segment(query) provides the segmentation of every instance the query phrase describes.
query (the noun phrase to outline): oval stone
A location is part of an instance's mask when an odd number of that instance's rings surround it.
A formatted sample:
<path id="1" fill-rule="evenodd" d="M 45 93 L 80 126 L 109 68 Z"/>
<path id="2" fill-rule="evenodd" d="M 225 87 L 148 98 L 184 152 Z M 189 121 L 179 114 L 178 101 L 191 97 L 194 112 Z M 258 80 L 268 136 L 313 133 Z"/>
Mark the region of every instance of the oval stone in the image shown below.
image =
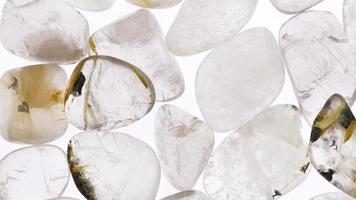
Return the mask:
<path id="1" fill-rule="evenodd" d="M 193 190 L 189 191 L 186 191 L 182 192 L 166 197 L 160 200 L 210 200 L 210 198 L 208 197 L 203 193 L 199 191 Z"/>
<path id="2" fill-rule="evenodd" d="M 342 193 L 329 193 L 327 194 L 323 194 L 312 198 L 309 200 L 354 200 L 354 198 L 352 198 Z"/>
<path id="3" fill-rule="evenodd" d="M 147 8 L 166 8 L 171 7 L 181 2 L 183 0 L 126 0 L 132 4 L 142 7 Z"/>
<path id="4" fill-rule="evenodd" d="M 324 0 L 270 0 L 273 5 L 280 11 L 284 13 L 289 14 L 299 13 L 304 11 L 323 1 Z"/>
<path id="5" fill-rule="evenodd" d="M 103 11 L 108 9 L 113 6 L 113 5 L 115 2 L 115 0 L 99 0 L 101 1 L 95 0 L 64 0 L 73 6 L 77 8 L 89 11 L 95 11 L 93 12 Z"/>

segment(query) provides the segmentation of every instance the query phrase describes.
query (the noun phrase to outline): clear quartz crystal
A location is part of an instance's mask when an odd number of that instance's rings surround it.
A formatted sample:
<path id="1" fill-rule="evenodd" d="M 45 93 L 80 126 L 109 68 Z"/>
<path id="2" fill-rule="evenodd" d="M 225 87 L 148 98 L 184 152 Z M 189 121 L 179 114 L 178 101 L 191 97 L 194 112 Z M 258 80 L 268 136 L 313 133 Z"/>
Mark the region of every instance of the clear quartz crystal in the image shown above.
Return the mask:
<path id="1" fill-rule="evenodd" d="M 63 0 L 61 1 L 65 1 L 77 8 L 89 11 L 103 11 L 108 9 L 113 6 L 113 5 L 115 2 L 115 0 Z"/>
<path id="2" fill-rule="evenodd" d="M 324 0 L 270 0 L 275 7 L 280 11 L 284 13 L 291 14 L 298 13 L 302 12 L 323 1 Z"/>
<path id="3" fill-rule="evenodd" d="M 64 134 L 67 128 L 68 124 L 64 110 L 64 97 L 67 81 L 67 77 L 65 71 L 60 66 L 51 64 L 45 65 L 37 65 L 24 67 L 10 70 L 5 73 L 0 80 L 0 114 L 0 128 L 2 137 L 11 142 L 21 143 L 40 144 L 50 142 L 58 138 Z"/>
<path id="4" fill-rule="evenodd" d="M 126 0 L 132 4 L 142 7 L 147 8 L 166 8 L 171 7 L 181 2 L 183 0 Z"/>
<path id="5" fill-rule="evenodd" d="M 147 76 L 136 67 L 126 62 L 112 57 L 104 56 L 91 56 L 80 62 L 74 71 L 67 87 L 66 98 L 66 112 L 69 122 L 75 126 L 83 130 L 108 130 L 127 126 L 145 116 L 152 108 L 155 102 L 155 94 L 153 85 Z"/>
<path id="6" fill-rule="evenodd" d="M 189 191 L 186 191 L 182 192 L 166 197 L 160 200 L 210 200 L 210 198 L 208 197 L 203 193 L 199 191 L 193 190 Z"/>
<path id="7" fill-rule="evenodd" d="M 277 43 L 271 32 L 266 28 L 256 28 L 250 29 L 235 36 L 232 40 L 225 43 L 211 52 L 204 60 L 199 68 L 196 80 L 196 95 L 198 104 L 205 119 L 214 130 L 222 132 L 229 131 L 237 128 L 270 105 L 278 95 L 283 87 L 285 74 L 283 60 Z"/>
<path id="8" fill-rule="evenodd" d="M 157 100 L 162 101 L 172 100 L 180 96 L 184 90 L 184 82 L 181 71 L 175 58 L 169 51 L 166 45 L 162 31 L 155 17 L 150 11 L 144 10 L 139 10 L 104 27 L 93 34 L 90 39 L 91 46 L 94 53 L 101 55 L 107 55 L 119 58 L 133 64 L 143 71 L 152 81 L 155 88 Z"/>
<path id="9" fill-rule="evenodd" d="M 344 22 L 345 30 L 346 30 L 349 41 L 351 43 L 353 50 L 354 57 L 356 60 L 356 1 L 354 0 L 344 0 L 344 4 L 343 11 Z"/>
<path id="10" fill-rule="evenodd" d="M 214 152 L 204 173 L 203 182 L 205 188 L 211 199 L 237 200 L 271 200 L 287 193 L 300 184 L 307 176 L 309 169 L 309 160 L 307 157 L 307 141 L 303 139 L 302 134 L 308 128 L 306 123 L 302 123 L 303 118 L 301 113 L 296 107 L 289 105 L 276 105 L 266 110 L 247 123 L 229 136 L 223 142 Z"/>
<path id="11" fill-rule="evenodd" d="M 352 198 L 342 193 L 326 193 L 328 194 L 323 194 L 312 198 L 309 200 L 354 200 L 354 198 Z"/>
<path id="12" fill-rule="evenodd" d="M 7 200 L 41 199 L 45 199 L 59 197 L 64 191 L 69 180 L 69 171 L 65 153 L 57 147 L 53 146 L 38 146 L 34 147 L 28 147 L 16 150 L 4 157 L 0 162 L 0 199 Z"/>
<path id="13" fill-rule="evenodd" d="M 284 24 L 280 31 L 280 44 L 294 87 L 296 95 L 304 115 L 309 123 L 311 124 L 328 98 L 335 93 L 342 94 L 351 106 L 355 100 L 356 96 L 355 88 L 356 84 L 356 70 L 354 58 L 350 45 L 342 26 L 334 15 L 325 11 L 308 11 L 294 17 Z"/>
<path id="14" fill-rule="evenodd" d="M 132 200 L 154 200 L 159 186 L 160 178 L 160 166 L 154 151 L 145 143 L 128 135 L 119 133 L 107 132 L 85 132 L 77 135 L 72 138 L 68 146 L 68 161 L 73 178 L 80 192 L 88 199 Z"/>
<path id="15" fill-rule="evenodd" d="M 169 182 L 179 190 L 183 191 L 188 190 L 193 188 L 197 180 L 205 168 L 214 146 L 214 133 L 206 123 L 178 108 L 170 105 L 163 105 L 158 111 L 155 123 L 155 136 L 157 149 L 157 153 L 160 159 L 163 171 Z"/>

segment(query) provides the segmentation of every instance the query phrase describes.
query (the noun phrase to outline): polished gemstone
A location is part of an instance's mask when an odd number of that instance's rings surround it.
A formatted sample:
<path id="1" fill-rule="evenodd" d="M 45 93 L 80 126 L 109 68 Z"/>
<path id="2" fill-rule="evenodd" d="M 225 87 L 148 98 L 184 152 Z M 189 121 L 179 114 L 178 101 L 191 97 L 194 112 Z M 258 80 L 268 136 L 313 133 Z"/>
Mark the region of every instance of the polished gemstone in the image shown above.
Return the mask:
<path id="1" fill-rule="evenodd" d="M 191 190 L 193 191 L 186 191 L 182 192 L 166 197 L 160 200 L 210 200 L 210 198 L 208 197 L 203 193 L 199 191 Z"/>
<path id="2" fill-rule="evenodd" d="M 325 194 L 314 197 L 309 200 L 354 200 L 354 198 L 352 198 L 342 193 L 327 193 L 329 194 Z"/>
<path id="3" fill-rule="evenodd" d="M 324 0 L 270 0 L 275 7 L 280 11 L 284 13 L 290 14 L 304 12 L 302 11 L 306 10 L 319 3 Z"/>
<path id="4" fill-rule="evenodd" d="M 304 115 L 309 123 L 312 124 L 315 118 L 328 98 L 335 93 L 339 93 L 346 98 L 347 102 L 351 104 L 355 101 L 356 71 L 355 63 L 351 48 L 343 28 L 335 16 L 329 12 L 321 11 L 308 11 L 293 18 L 283 25 L 280 32 L 280 43 L 294 87 L 295 91 L 297 97 Z"/>
<path id="5" fill-rule="evenodd" d="M 72 63 L 78 61 L 88 53 L 88 46 L 89 28 L 86 19 L 76 10 L 65 2 L 57 0 L 35 0 L 29 1 L 11 0 L 7 0 L 3 9 L 0 24 L 0 40 L 5 48 L 12 53 L 18 56 L 35 61 L 54 63 Z"/>
<path id="6" fill-rule="evenodd" d="M 167 38 L 168 47 L 175 55 L 182 56 L 187 56 L 199 53 L 216 47 L 225 41 L 231 38 L 243 28 L 252 16 L 256 8 L 257 0 L 185 0 L 175 20 L 168 33 Z"/>
<path id="7" fill-rule="evenodd" d="M 207 192 L 212 199 L 236 200 L 271 200 L 287 193 L 300 184 L 307 176 L 309 169 L 309 160 L 307 157 L 307 141 L 303 139 L 302 134 L 307 125 L 303 125 L 302 121 L 303 119 L 301 112 L 295 107 L 291 105 L 276 105 L 266 110 L 247 123 L 229 136 L 225 140 L 214 152 L 204 173 L 203 182 L 205 188 Z"/>
<path id="8" fill-rule="evenodd" d="M 51 64 L 45 65 L 36 65 L 13 69 L 5 73 L 0 80 L 0 128 L 2 137 L 10 142 L 36 144 L 43 144 L 55 140 L 64 134 L 67 128 L 68 124 L 64 110 L 64 95 L 67 82 L 67 77 L 65 72 L 60 66 Z"/>
<path id="9" fill-rule="evenodd" d="M 103 11 L 109 9 L 115 2 L 115 0 L 77 0 L 63 0 L 65 1 L 77 8 L 89 11 Z"/>
<path id="10" fill-rule="evenodd" d="M 196 80 L 196 95 L 199 106 L 205 119 L 214 130 L 222 132 L 232 130 L 238 128 L 244 123 L 269 106 L 279 94 L 284 84 L 284 65 L 277 42 L 270 31 L 264 28 L 253 28 L 241 33 L 237 35 L 230 41 L 212 51 L 204 60 L 199 68 Z"/>
<path id="11" fill-rule="evenodd" d="M 135 5 L 146 8 L 165 8 L 173 6 L 181 2 L 183 0 L 126 0 L 129 2 Z"/>
<path id="12" fill-rule="evenodd" d="M 88 199 L 132 200 L 154 200 L 157 192 L 160 180 L 160 168 L 159 163 L 154 152 L 147 144 L 128 135 L 124 134 L 108 132 L 85 132 L 77 135 L 71 139 L 68 148 L 68 161 L 73 178 L 80 192 Z"/>
<path id="13" fill-rule="evenodd" d="M 144 10 L 140 10 L 114 22 L 101 29 L 92 35 L 90 39 L 91 47 L 94 53 L 101 55 L 107 55 L 122 59 L 136 66 L 144 72 L 151 80 L 155 88 L 156 94 L 156 99 L 160 101 L 165 101 L 175 99 L 183 93 L 184 89 L 184 81 L 180 69 L 176 60 L 168 50 L 162 31 L 155 17 L 150 11 Z"/>
<path id="14" fill-rule="evenodd" d="M 214 136 L 213 132 L 208 125 L 204 122 L 182 110 L 172 105 L 163 105 L 158 111 L 155 123 L 155 136 L 157 149 L 157 153 L 161 162 L 162 169 L 168 180 L 173 186 L 182 191 L 188 190 L 193 188 L 197 180 L 205 168 L 214 146 Z"/>
<path id="15" fill-rule="evenodd" d="M 69 122 L 80 129 L 87 130 L 108 130 L 123 127 L 129 125 L 145 116 L 152 108 L 155 102 L 155 95 L 153 85 L 146 75 L 134 66 L 121 60 L 112 57 L 104 56 L 91 56 L 80 62 L 74 71 L 67 88 L 66 97 L 66 111 Z"/>
<path id="16" fill-rule="evenodd" d="M 27 147 L 12 152 L 3 158 L 0 162 L 0 199 L 7 200 L 44 199 L 59 197 L 64 191 L 69 180 L 69 171 L 65 154 L 62 150 L 54 146 L 37 146 L 35 147 Z"/>
<path id="17" fill-rule="evenodd" d="M 354 116 L 346 101 L 342 96 L 335 94 L 328 100 L 314 122 L 310 140 L 310 155 L 312 163 L 314 166 L 322 176 L 338 188 L 351 196 L 356 197 L 356 171 L 355 173 L 356 165 L 356 155 L 355 151 L 356 143 L 356 121 Z"/>

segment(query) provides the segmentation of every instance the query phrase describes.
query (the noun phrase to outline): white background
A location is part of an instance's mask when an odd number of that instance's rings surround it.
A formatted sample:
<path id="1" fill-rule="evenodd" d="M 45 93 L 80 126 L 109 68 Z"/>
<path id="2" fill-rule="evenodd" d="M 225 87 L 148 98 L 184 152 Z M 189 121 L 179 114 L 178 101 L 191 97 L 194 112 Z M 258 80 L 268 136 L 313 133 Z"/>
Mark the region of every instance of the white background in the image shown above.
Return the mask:
<path id="1" fill-rule="evenodd" d="M 187 57 L 177 58 L 184 76 L 186 85 L 186 89 L 183 95 L 175 101 L 168 102 L 184 109 L 197 116 L 202 117 L 195 100 L 194 87 L 195 75 L 200 63 L 207 53 L 203 53 L 198 55 Z M 277 39 L 280 26 L 292 16 L 283 14 L 276 10 L 268 0 L 259 0 L 257 9 L 252 19 L 244 29 L 259 26 L 264 26 L 270 29 L 274 33 Z M 316 195 L 330 192 L 339 191 L 317 174 L 317 172 L 313 169 L 308 179 L 301 185 L 293 191 L 279 199 L 286 200 L 307 200 Z M 139 9 L 139 8 L 129 4 L 122 0 L 117 0 L 116 4 L 108 11 L 96 13 L 82 11 L 89 21 L 91 33 L 99 29 L 103 26 L 121 17 Z M 158 102 L 154 108 L 148 116 L 128 127 L 119 130 L 119 132 L 130 134 L 148 143 L 155 149 L 153 121 L 157 110 L 161 104 Z M 26 61 L 7 52 L 4 48 L 0 46 L 0 74 L 12 68 L 24 66 L 37 63 Z M 161 25 L 164 32 L 167 32 L 175 17 L 181 4 L 171 8 L 159 10 L 152 10 Z M 317 10 L 327 10 L 333 12 L 342 24 L 342 10 L 343 0 L 326 0 L 312 9 Z M 287 78 L 284 88 L 274 104 L 279 104 L 284 103 L 298 105 L 290 83 L 289 78 Z M 63 137 L 51 143 L 60 147 L 66 151 L 67 143 L 73 135 L 81 131 L 71 126 Z M 161 179 L 161 185 L 157 197 L 159 199 L 177 192 L 166 180 L 163 175 Z M 9 143 L 0 138 L 0 158 L 14 150 L 26 146 Z M 72 179 L 71 179 L 67 188 L 63 196 L 72 197 L 80 199 L 85 199 L 77 190 Z M 229 134 L 227 133 L 216 133 L 216 146 Z M 204 191 L 200 178 L 194 189 Z M 63 66 L 67 72 L 69 76 L 75 66 Z M 0 0 L 1 8 L 6 0 Z M 307 132 L 304 137 L 309 137 Z"/>

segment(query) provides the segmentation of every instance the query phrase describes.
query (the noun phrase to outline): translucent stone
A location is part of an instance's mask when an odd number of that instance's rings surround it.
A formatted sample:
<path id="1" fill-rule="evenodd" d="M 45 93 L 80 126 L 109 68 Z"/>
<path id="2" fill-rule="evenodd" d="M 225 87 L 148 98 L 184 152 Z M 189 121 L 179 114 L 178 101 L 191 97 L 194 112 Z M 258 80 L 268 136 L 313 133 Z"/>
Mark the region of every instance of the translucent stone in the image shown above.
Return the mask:
<path id="1" fill-rule="evenodd" d="M 193 191 L 188 191 L 182 192 L 166 197 L 160 200 L 211 200 L 205 194 L 199 191 L 191 190 Z"/>
<path id="2" fill-rule="evenodd" d="M 308 9 L 317 4 L 323 1 L 324 0 L 270 0 L 275 7 L 280 11 L 284 13 L 290 14 L 303 12 L 303 11 Z"/>
<path id="3" fill-rule="evenodd" d="M 145 116 L 152 108 L 155 102 L 155 95 L 153 85 L 146 75 L 134 66 L 121 60 L 112 57 L 104 56 L 91 56 L 80 62 L 73 73 L 67 88 L 66 97 L 66 111 L 68 119 L 74 126 L 84 130 L 108 130 L 123 127 L 129 125 Z"/>
<path id="4" fill-rule="evenodd" d="M 160 178 L 160 168 L 159 163 L 154 152 L 147 144 L 128 135 L 124 134 L 108 132 L 87 132 L 76 135 L 72 138 L 68 146 L 68 159 L 71 172 L 78 189 L 88 199 L 145 200 L 154 200 L 159 186 Z"/>
<path id="5" fill-rule="evenodd" d="M 55 140 L 64 134 L 67 128 L 68 124 L 64 110 L 64 95 L 67 82 L 67 77 L 65 72 L 60 66 L 51 64 L 45 65 L 37 65 L 24 67 L 10 70 L 5 73 L 0 80 L 0 128 L 2 137 L 10 142 L 36 144 L 43 144 Z"/>
<path id="6" fill-rule="evenodd" d="M 187 56 L 199 53 L 216 47 L 225 41 L 231 38 L 243 28 L 252 16 L 256 8 L 257 0 L 185 0 L 176 18 L 167 35 L 167 43 L 169 48 L 175 55 L 182 56 Z"/>
<path id="7" fill-rule="evenodd" d="M 87 42 L 89 34 L 89 29 L 87 21 L 79 12 L 65 2 L 57 0 L 33 0 L 29 1 L 19 0 L 7 0 L 2 13 L 2 18 L 0 24 L 0 39 L 3 45 L 7 50 L 16 55 L 24 58 L 36 61 L 52 63 L 72 63 L 77 61 L 88 53 L 88 47 Z"/>
<path id="8" fill-rule="evenodd" d="M 162 169 L 168 180 L 173 186 L 182 191 L 193 188 L 197 180 L 203 171 L 208 161 L 214 146 L 214 136 L 213 132 L 206 123 L 178 108 L 170 105 L 163 105 L 158 111 L 155 123 L 155 136 L 157 148 L 157 153 L 161 162 Z"/>
<path id="9" fill-rule="evenodd" d="M 339 95 L 333 95 L 326 103 L 314 122 L 310 142 L 310 146 L 309 150 L 312 163 L 314 166 L 323 177 L 335 186 L 346 193 L 356 198 L 356 184 L 355 180 L 356 158 L 355 145 L 356 147 L 356 121 L 354 116 L 346 101 Z"/>
<path id="10" fill-rule="evenodd" d="M 103 11 L 108 9 L 111 7 L 112 7 L 115 2 L 115 0 L 77 0 L 63 0 L 65 1 L 77 8 L 89 11 Z"/>
<path id="11" fill-rule="evenodd" d="M 354 58 L 356 58 L 356 1 L 354 0 L 344 0 L 344 8 L 343 12 L 344 22 L 345 29 L 347 33 L 350 44 L 351 43 L 353 50 Z"/>
<path id="12" fill-rule="evenodd" d="M 355 100 L 356 70 L 354 59 L 349 43 L 342 26 L 334 15 L 328 12 L 322 11 L 309 11 L 296 16 L 283 25 L 280 32 L 280 43 L 294 87 L 296 95 L 304 115 L 311 125 L 315 118 L 328 98 L 335 93 L 339 93 L 345 97 L 348 103 L 352 104 Z"/>
<path id="13" fill-rule="evenodd" d="M 49 200 L 76 200 L 78 199 L 64 197 L 58 197 L 60 198 L 56 198 L 48 199 Z"/>
<path id="14" fill-rule="evenodd" d="M 198 72 L 196 80 L 196 93 L 198 104 L 205 119 L 214 130 L 222 132 L 232 130 L 239 127 L 245 122 L 250 119 L 270 105 L 279 94 L 284 83 L 284 65 L 277 42 L 270 31 L 264 28 L 254 28 L 241 33 L 237 35 L 230 41 L 212 51 L 205 59 L 202 63 Z"/>
<path id="15" fill-rule="evenodd" d="M 207 192 L 212 199 L 236 200 L 271 200 L 287 193 L 300 184 L 307 176 L 309 169 L 309 162 L 307 156 L 307 143 L 302 137 L 303 130 L 309 127 L 303 126 L 301 113 L 296 107 L 289 105 L 277 105 L 266 110 L 257 116 L 242 127 L 230 135 L 214 152 L 204 173 L 203 182 L 205 188 Z"/>
<path id="16" fill-rule="evenodd" d="M 45 199 L 58 197 L 64 192 L 69 180 L 69 171 L 65 153 L 57 147 L 53 146 L 38 146 L 34 147 L 27 147 L 12 152 L 3 158 L 0 162 L 0 199 L 9 200 L 40 199 Z"/>
<path id="17" fill-rule="evenodd" d="M 179 67 L 175 58 L 171 54 L 168 49 L 165 42 L 162 31 L 157 21 L 152 13 L 146 10 L 140 10 L 132 14 L 116 21 L 93 34 L 90 39 L 91 46 L 93 51 L 98 54 L 112 56 L 126 61 L 133 64 L 142 70 L 152 81 L 155 88 L 157 100 L 162 101 L 171 100 L 181 95 L 184 90 L 184 81 Z"/>
<path id="18" fill-rule="evenodd" d="M 126 0 L 132 4 L 142 7 L 147 8 L 167 8 L 175 5 L 181 2 L 183 0 Z"/>
<path id="19" fill-rule="evenodd" d="M 309 200 L 354 200 L 354 199 L 342 193 L 327 193 L 329 194 L 323 194 L 312 198 Z"/>

